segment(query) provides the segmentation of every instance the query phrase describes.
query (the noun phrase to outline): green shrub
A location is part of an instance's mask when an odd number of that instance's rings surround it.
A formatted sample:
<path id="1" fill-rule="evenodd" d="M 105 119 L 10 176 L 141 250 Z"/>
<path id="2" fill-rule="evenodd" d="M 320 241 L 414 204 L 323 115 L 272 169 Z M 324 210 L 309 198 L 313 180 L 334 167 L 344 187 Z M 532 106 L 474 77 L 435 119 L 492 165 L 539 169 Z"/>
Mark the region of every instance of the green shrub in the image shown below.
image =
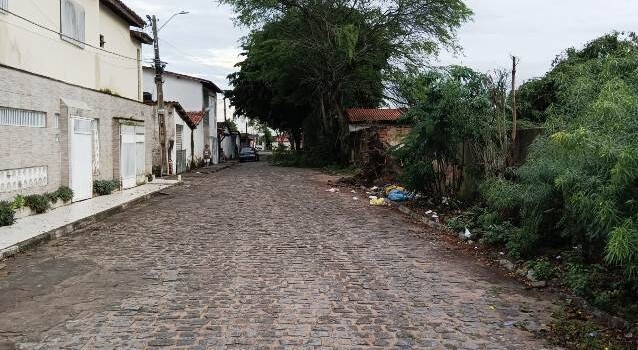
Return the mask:
<path id="1" fill-rule="evenodd" d="M 44 193 L 43 196 L 46 197 L 51 204 L 56 203 L 58 199 L 57 194 L 56 192 L 46 192 L 48 193 Z"/>
<path id="2" fill-rule="evenodd" d="M 36 213 L 43 213 L 50 209 L 51 205 L 50 201 L 48 197 L 44 195 L 35 194 L 33 195 L 29 195 L 25 197 L 26 204 L 30 209 Z"/>
<path id="3" fill-rule="evenodd" d="M 335 165 L 334 161 L 317 151 L 301 150 L 287 150 L 283 147 L 276 147 L 273 151 L 271 160 L 272 164 L 277 166 L 292 167 L 319 168 L 330 167 L 334 167 Z"/>
<path id="4" fill-rule="evenodd" d="M 500 216 L 500 215 L 494 212 L 485 212 L 478 216 L 477 221 L 478 225 L 483 229 L 486 230 L 493 226 L 499 225 L 504 222 L 503 221 Z"/>
<path id="5" fill-rule="evenodd" d="M 449 219 L 447 221 L 447 226 L 454 231 L 457 232 L 463 231 L 466 228 L 473 228 L 475 225 L 475 220 L 473 212 L 468 212 Z"/>
<path id="6" fill-rule="evenodd" d="M 26 202 L 25 197 L 19 194 L 15 196 L 13 201 L 11 203 L 12 208 L 15 210 L 17 210 L 25 206 L 26 206 Z"/>
<path id="7" fill-rule="evenodd" d="M 513 232 L 519 229 L 512 225 L 508 220 L 499 224 L 493 224 L 488 226 L 483 229 L 484 231 L 482 239 L 481 237 L 481 242 L 484 243 L 495 246 L 504 246 L 508 241 Z"/>
<path id="8" fill-rule="evenodd" d="M 465 178 L 480 177 L 503 168 L 507 145 L 506 131 L 508 120 L 505 104 L 504 75 L 490 76 L 465 67 L 453 66 L 444 69 L 437 69 L 422 73 L 407 74 L 397 82 L 397 91 L 408 101 L 412 101 L 412 106 L 403 118 L 414 124 L 403 145 L 395 150 L 395 154 L 400 158 L 403 164 L 403 173 L 402 182 L 412 189 L 422 192 L 435 199 L 460 195 Z M 473 166 L 466 166 L 463 148 L 467 148 L 478 160 Z M 470 188 L 462 191 L 470 193 L 474 189 Z"/>
<path id="9" fill-rule="evenodd" d="M 548 280 L 552 278 L 556 275 L 556 269 L 548 260 L 544 259 L 538 259 L 530 262 L 529 265 L 530 269 L 532 270 L 535 278 L 539 280 Z"/>
<path id="10" fill-rule="evenodd" d="M 512 256 L 520 258 L 532 256 L 541 245 L 559 247 L 580 246 L 587 263 L 603 262 L 612 267 L 620 267 L 626 275 L 627 281 L 638 278 L 638 140 L 638 80 L 634 77 L 638 68 L 638 37 L 633 34 L 627 35 L 612 33 L 590 42 L 582 50 L 570 49 L 554 62 L 553 69 L 544 77 L 526 86 L 527 108 L 537 121 L 545 119 L 546 134 L 540 136 L 529 149 L 526 161 L 510 178 L 498 177 L 485 181 L 480 188 L 481 195 L 490 209 L 521 228 L 508 238 L 507 246 Z M 571 279 L 578 290 L 579 280 L 575 271 Z M 533 96 L 537 93 L 545 96 Z"/>
<path id="11" fill-rule="evenodd" d="M 99 195 L 108 195 L 112 193 L 115 189 L 119 188 L 120 184 L 119 181 L 115 180 L 95 180 L 93 186 L 94 192 Z"/>
<path id="12" fill-rule="evenodd" d="M 0 226 L 5 226 L 12 225 L 15 221 L 15 211 L 12 205 L 12 204 L 7 201 L 0 201 Z"/>
<path id="13" fill-rule="evenodd" d="M 523 197 L 522 188 L 520 185 L 511 182 L 499 177 L 493 177 L 487 179 L 479 185 L 479 190 L 482 197 L 489 205 L 492 210 L 500 211 L 507 210 L 516 210 L 520 205 Z"/>
<path id="14" fill-rule="evenodd" d="M 590 288 L 590 278 L 591 272 L 589 267 L 580 263 L 568 263 L 564 276 L 564 280 L 567 286 L 575 293 L 580 296 L 588 296 Z"/>
<path id="15" fill-rule="evenodd" d="M 523 229 L 518 228 L 513 230 L 507 239 L 506 248 L 509 256 L 515 259 L 523 259 L 532 256 L 535 252 L 538 242 L 539 236 L 534 232 L 530 232 Z"/>
<path id="16" fill-rule="evenodd" d="M 73 197 L 73 190 L 66 186 L 61 186 L 56 192 L 57 197 L 66 203 L 67 202 L 71 201 Z"/>

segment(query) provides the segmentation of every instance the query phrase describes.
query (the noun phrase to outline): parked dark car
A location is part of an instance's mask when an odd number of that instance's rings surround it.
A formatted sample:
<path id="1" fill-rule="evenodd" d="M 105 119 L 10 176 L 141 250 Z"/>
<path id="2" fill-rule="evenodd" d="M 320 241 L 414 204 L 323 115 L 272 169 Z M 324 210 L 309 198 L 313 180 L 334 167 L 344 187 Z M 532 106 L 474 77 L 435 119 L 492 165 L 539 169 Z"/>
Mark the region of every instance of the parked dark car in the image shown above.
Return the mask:
<path id="1" fill-rule="evenodd" d="M 239 157 L 240 162 L 249 161 L 259 161 L 259 155 L 256 149 L 252 147 L 247 147 L 241 149 Z"/>

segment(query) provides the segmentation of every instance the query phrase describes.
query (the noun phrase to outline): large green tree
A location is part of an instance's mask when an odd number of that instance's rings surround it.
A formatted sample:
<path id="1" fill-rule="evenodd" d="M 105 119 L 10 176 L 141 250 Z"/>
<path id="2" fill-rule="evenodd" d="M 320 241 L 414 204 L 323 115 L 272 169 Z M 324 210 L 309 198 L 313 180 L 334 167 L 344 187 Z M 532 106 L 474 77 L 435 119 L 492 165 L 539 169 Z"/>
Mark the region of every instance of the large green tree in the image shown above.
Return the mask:
<path id="1" fill-rule="evenodd" d="M 397 0 L 380 2 L 364 0 L 340 1 L 295 0 L 285 1 L 255 0 L 222 0 L 235 9 L 239 22 L 253 28 L 244 45 L 246 59 L 240 66 L 240 72 L 230 78 L 236 90 L 234 102 L 240 113 L 260 112 L 250 116 L 264 120 L 278 118 L 272 114 L 281 114 L 280 108 L 287 112 L 297 106 L 284 119 L 290 123 L 291 115 L 303 120 L 307 117 L 315 118 L 322 135 L 320 139 L 329 144 L 342 162 L 348 160 L 348 127 L 345 110 L 350 107 L 377 107 L 384 101 L 385 83 L 391 71 L 419 63 L 442 47 L 454 47 L 455 31 L 472 13 L 460 0 Z M 242 108 L 239 104 L 249 100 L 251 96 L 259 96 L 260 101 L 249 101 L 250 105 L 260 105 L 257 109 Z"/>

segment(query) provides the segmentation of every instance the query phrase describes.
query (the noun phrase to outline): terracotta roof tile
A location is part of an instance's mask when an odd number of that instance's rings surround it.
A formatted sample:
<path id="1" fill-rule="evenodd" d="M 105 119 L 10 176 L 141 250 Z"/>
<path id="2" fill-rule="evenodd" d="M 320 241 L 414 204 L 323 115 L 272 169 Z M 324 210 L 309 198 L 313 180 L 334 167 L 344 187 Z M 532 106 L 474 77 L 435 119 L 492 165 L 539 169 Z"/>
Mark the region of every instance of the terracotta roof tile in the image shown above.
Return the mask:
<path id="1" fill-rule="evenodd" d="M 404 112 L 399 109 L 372 109 L 356 108 L 352 108 L 347 110 L 348 119 L 351 123 L 372 122 L 376 122 L 397 121 L 401 116 Z"/>
<path id="2" fill-rule="evenodd" d="M 186 112 L 187 117 L 190 121 L 190 122 L 193 126 L 197 126 L 203 119 L 205 114 L 203 111 L 194 111 L 190 112 Z"/>

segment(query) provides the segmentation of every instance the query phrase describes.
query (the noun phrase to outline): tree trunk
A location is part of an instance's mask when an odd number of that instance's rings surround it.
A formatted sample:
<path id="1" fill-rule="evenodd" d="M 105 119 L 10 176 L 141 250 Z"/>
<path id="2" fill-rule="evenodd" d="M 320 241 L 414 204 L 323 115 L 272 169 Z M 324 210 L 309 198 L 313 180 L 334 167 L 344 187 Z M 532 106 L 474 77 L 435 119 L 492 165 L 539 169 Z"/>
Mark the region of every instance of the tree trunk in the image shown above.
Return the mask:
<path id="1" fill-rule="evenodd" d="M 337 139 L 338 143 L 338 160 L 340 164 L 345 165 L 350 163 L 350 139 L 349 124 L 344 110 L 336 98 L 333 98 L 333 107 L 337 116 L 338 126 L 338 135 Z"/>

